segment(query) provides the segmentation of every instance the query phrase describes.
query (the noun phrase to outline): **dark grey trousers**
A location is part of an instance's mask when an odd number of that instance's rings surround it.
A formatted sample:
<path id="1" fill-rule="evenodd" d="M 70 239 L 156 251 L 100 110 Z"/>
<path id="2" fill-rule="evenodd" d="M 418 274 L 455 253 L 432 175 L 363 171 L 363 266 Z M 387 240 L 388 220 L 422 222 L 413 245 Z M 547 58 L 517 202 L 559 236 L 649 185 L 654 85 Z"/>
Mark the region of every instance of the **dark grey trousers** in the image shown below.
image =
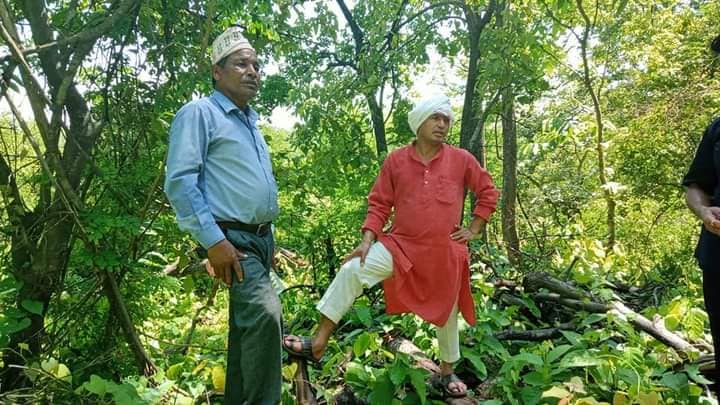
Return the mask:
<path id="1" fill-rule="evenodd" d="M 262 237 L 242 231 L 228 230 L 227 237 L 229 241 L 249 257 L 241 261 L 244 272 L 244 280 L 239 283 L 234 273 L 230 294 L 229 317 L 229 329 L 225 401 L 225 405 L 266 404 L 278 404 L 281 398 L 281 306 L 279 298 L 272 286 L 269 275 L 274 247 L 274 240 L 271 232 Z"/>

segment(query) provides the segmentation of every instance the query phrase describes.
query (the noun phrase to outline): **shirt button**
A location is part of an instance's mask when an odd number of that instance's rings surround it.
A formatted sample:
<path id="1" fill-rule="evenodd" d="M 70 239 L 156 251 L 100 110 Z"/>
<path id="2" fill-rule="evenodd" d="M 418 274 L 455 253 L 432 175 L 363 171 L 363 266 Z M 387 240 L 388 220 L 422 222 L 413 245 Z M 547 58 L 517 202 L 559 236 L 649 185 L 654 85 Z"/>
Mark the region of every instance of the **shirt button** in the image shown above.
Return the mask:
<path id="1" fill-rule="evenodd" d="M 428 184 L 428 181 L 424 181 L 424 184 Z"/>

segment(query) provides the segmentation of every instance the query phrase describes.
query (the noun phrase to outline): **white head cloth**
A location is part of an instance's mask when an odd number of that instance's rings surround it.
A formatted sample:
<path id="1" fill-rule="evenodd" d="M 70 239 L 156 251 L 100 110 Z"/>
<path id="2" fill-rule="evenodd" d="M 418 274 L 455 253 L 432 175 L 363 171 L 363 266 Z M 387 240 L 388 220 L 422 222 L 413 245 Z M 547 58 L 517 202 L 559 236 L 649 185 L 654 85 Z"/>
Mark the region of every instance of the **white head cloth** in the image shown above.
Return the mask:
<path id="1" fill-rule="evenodd" d="M 417 130 L 428 117 L 435 113 L 442 113 L 450 118 L 450 122 L 452 125 L 452 112 L 449 98 L 443 95 L 439 95 L 420 100 L 408 114 L 408 123 L 414 134 L 417 135 Z"/>
<path id="2" fill-rule="evenodd" d="M 254 51 L 254 49 L 247 39 L 242 34 L 242 28 L 235 26 L 230 27 L 215 39 L 212 45 L 212 64 L 215 64 L 225 57 L 238 50 L 243 49 L 249 49 Z"/>

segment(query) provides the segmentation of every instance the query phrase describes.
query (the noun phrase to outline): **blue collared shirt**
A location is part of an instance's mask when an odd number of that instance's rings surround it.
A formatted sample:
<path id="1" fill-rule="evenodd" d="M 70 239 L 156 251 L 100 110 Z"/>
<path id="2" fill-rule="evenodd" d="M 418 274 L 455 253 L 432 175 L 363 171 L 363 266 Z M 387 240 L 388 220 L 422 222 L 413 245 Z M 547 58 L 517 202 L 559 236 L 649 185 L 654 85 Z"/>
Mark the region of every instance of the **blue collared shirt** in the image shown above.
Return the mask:
<path id="1" fill-rule="evenodd" d="M 260 224 L 274 220 L 278 214 L 277 187 L 273 174 L 267 146 L 257 126 L 257 113 L 249 107 L 243 111 L 221 92 L 215 91 L 211 96 L 187 103 L 178 111 L 171 126 L 164 190 L 176 214 L 179 227 L 189 232 L 203 247 L 208 248 L 226 238 L 215 221 L 238 221 L 249 224 Z"/>

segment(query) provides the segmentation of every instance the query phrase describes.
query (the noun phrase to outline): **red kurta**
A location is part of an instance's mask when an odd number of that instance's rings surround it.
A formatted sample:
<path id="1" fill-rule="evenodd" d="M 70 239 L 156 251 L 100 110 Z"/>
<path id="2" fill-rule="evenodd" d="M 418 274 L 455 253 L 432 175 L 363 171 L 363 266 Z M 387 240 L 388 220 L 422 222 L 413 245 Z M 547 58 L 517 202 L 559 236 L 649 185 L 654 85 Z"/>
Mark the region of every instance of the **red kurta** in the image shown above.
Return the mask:
<path id="1" fill-rule="evenodd" d="M 457 299 L 460 312 L 468 323 L 475 324 L 474 304 L 470 290 L 468 249 L 466 244 L 453 241 L 450 237 L 460 220 L 465 186 L 475 193 L 477 201 L 472 214 L 487 220 L 494 211 L 499 193 L 495 188 L 489 174 L 470 153 L 462 149 L 444 144 L 428 165 L 424 165 L 412 144 L 392 152 L 387 156 L 368 198 L 368 212 L 363 228 L 374 232 L 393 257 L 393 275 L 384 282 L 387 313 L 412 312 L 435 325 L 444 326 Z M 394 217 L 391 229 L 386 234 L 382 231 L 394 208 Z"/>

